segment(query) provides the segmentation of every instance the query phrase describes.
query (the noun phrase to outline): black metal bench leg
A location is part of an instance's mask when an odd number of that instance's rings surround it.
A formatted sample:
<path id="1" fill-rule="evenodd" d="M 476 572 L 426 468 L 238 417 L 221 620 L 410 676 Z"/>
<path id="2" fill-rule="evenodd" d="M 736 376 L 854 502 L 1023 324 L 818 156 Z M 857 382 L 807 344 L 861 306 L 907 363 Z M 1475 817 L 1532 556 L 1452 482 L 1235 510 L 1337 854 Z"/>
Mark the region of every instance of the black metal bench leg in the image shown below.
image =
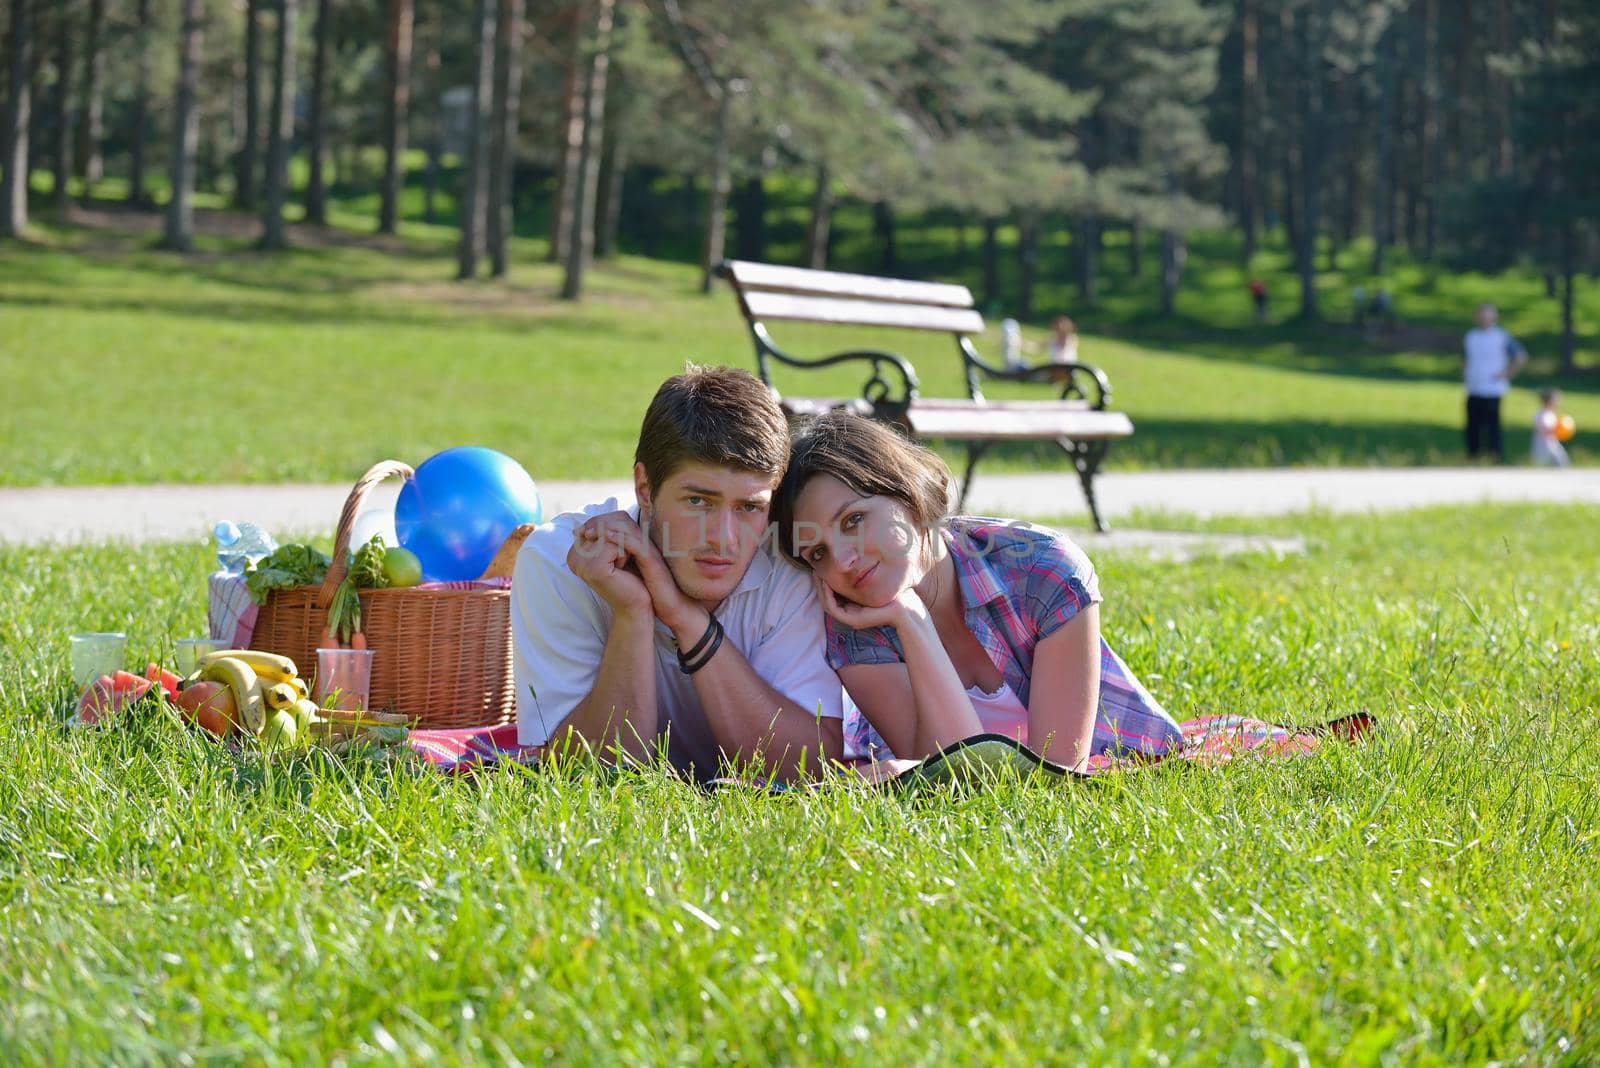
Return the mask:
<path id="1" fill-rule="evenodd" d="M 958 498 L 955 508 L 956 514 L 965 514 L 965 505 L 977 464 L 992 443 L 988 442 L 969 442 L 967 448 L 967 461 L 964 475 L 958 490 Z"/>
<path id="2" fill-rule="evenodd" d="M 1100 512 L 1094 489 L 1094 480 L 1107 449 L 1107 443 L 1102 441 L 1082 443 L 1059 438 L 1057 444 L 1072 457 L 1096 531 L 1105 534 L 1109 529 Z"/>

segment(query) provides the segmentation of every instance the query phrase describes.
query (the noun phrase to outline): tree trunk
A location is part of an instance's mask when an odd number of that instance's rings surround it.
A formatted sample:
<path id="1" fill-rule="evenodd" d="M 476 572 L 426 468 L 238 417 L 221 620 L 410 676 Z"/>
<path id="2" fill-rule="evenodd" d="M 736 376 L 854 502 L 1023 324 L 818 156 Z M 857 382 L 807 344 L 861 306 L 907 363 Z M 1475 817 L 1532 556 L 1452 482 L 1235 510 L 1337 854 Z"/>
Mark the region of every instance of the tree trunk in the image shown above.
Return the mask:
<path id="1" fill-rule="evenodd" d="M 1355 129 L 1339 139 L 1344 163 L 1344 172 L 1339 191 L 1340 210 L 1338 232 L 1338 245 L 1348 247 L 1355 239 L 1361 199 L 1363 175 L 1360 133 L 1371 126 L 1371 111 L 1367 95 L 1359 79 L 1351 79 L 1346 91 L 1354 98 Z"/>
<path id="2" fill-rule="evenodd" d="M 580 138 L 576 144 L 569 142 L 568 151 L 575 154 L 577 164 L 572 173 L 575 183 L 571 202 L 570 225 L 566 246 L 565 275 L 561 295 L 563 299 L 576 300 L 581 297 L 583 281 L 593 256 L 595 210 L 599 160 L 602 142 L 611 31 L 615 0 L 594 0 L 593 32 L 580 32 L 577 38 L 583 87 L 579 125 Z"/>
<path id="3" fill-rule="evenodd" d="M 567 260 L 567 244 L 571 231 L 571 223 L 579 162 L 575 146 L 582 141 L 582 121 L 583 67 L 581 56 L 585 5 L 595 0 L 578 0 L 570 9 L 565 30 L 570 36 L 570 42 L 556 42 L 566 60 L 563 83 L 561 121 L 557 149 L 556 182 L 550 215 L 549 262 L 564 264 Z"/>
<path id="4" fill-rule="evenodd" d="M 1239 180 L 1239 220 L 1242 230 L 1242 261 L 1247 266 L 1255 254 L 1257 243 L 1258 185 L 1255 120 L 1259 62 L 1259 23 L 1256 0 L 1241 0 L 1241 88 L 1239 129 L 1236 151 Z M 1134 276 L 1138 277 L 1139 252 L 1133 253 Z"/>
<path id="5" fill-rule="evenodd" d="M 1300 205 L 1301 165 L 1299 161 L 1299 150 L 1297 146 L 1286 144 L 1283 151 L 1281 182 L 1282 214 L 1286 238 L 1293 268 L 1299 270 L 1302 250 L 1301 235 Z"/>
<path id="6" fill-rule="evenodd" d="M 514 176 L 519 128 L 521 89 L 521 51 L 525 17 L 524 0 L 499 0 L 498 51 L 493 110 L 494 138 L 492 147 L 488 223 L 488 248 L 492 277 L 504 277 L 508 270 L 508 247 L 514 228 L 515 204 Z"/>
<path id="7" fill-rule="evenodd" d="M 308 141 L 309 169 L 305 203 L 305 222 L 315 225 L 326 225 L 327 191 L 323 164 L 327 102 L 327 68 L 329 41 L 331 35 L 330 10 L 332 0 L 319 0 L 314 36 L 312 90 L 308 118 Z"/>
<path id="8" fill-rule="evenodd" d="M 180 36 L 179 68 L 174 104 L 174 135 L 170 171 L 171 192 L 167 208 L 164 244 L 167 248 L 187 252 L 193 248 L 193 216 L 192 203 L 195 175 L 195 158 L 198 139 L 198 119 L 197 94 L 201 53 L 201 32 L 206 0 L 184 0 Z"/>
<path id="9" fill-rule="evenodd" d="M 1423 0 L 1423 44 L 1424 111 L 1422 123 L 1422 187 L 1424 191 L 1423 260 L 1434 260 L 1438 230 L 1438 184 L 1441 178 L 1440 111 L 1438 25 L 1437 0 Z"/>
<path id="10" fill-rule="evenodd" d="M 1161 268 L 1160 307 L 1162 316 L 1170 316 L 1174 313 L 1176 297 L 1180 286 L 1186 254 L 1186 247 L 1182 236 L 1174 230 L 1162 230 L 1160 234 Z"/>
<path id="11" fill-rule="evenodd" d="M 898 269 L 895 223 L 892 207 L 886 200 L 877 200 L 873 206 L 873 228 L 880 245 L 880 273 L 886 275 L 895 275 Z"/>
<path id="12" fill-rule="evenodd" d="M 595 253 L 598 258 L 610 258 L 617 253 L 623 193 L 627 164 L 627 140 L 622 136 L 620 116 L 614 114 L 606 125 L 598 195 L 600 213 L 596 225 Z"/>
<path id="13" fill-rule="evenodd" d="M 1300 269 L 1301 238 L 1301 221 L 1299 208 L 1301 160 L 1298 99 L 1302 75 L 1295 44 L 1296 30 L 1296 11 L 1291 5 L 1279 5 L 1277 46 L 1267 51 L 1273 60 L 1273 81 L 1278 103 L 1274 116 L 1280 167 L 1279 181 L 1284 229 L 1295 270 Z"/>
<path id="14" fill-rule="evenodd" d="M 391 0 L 387 48 L 387 90 L 384 114 L 384 136 L 385 166 L 380 205 L 378 232 L 388 234 L 396 233 L 404 173 L 404 159 L 408 118 L 414 12 L 413 0 Z"/>
<path id="15" fill-rule="evenodd" d="M 268 0 L 247 0 L 246 13 L 245 64 L 244 87 L 245 98 L 244 135 L 235 160 L 235 182 L 234 205 L 244 211 L 255 208 L 256 198 L 257 154 L 260 141 L 260 66 L 261 38 L 260 28 L 262 5 Z"/>
<path id="16" fill-rule="evenodd" d="M 437 28 L 430 38 L 426 61 L 430 111 L 429 128 L 424 175 L 424 221 L 431 226 L 436 220 L 436 198 L 443 146 L 442 89 L 440 82 L 440 43 L 443 33 L 442 26 Z"/>
<path id="17" fill-rule="evenodd" d="M 767 204 L 766 191 L 763 178 L 760 174 L 747 177 L 734 200 L 734 208 L 736 232 L 735 255 L 739 260 L 760 261 L 765 260 L 765 216 Z"/>
<path id="18" fill-rule="evenodd" d="M 73 173 L 74 127 L 74 107 L 72 98 L 73 46 L 75 35 L 72 17 L 73 6 L 63 1 L 56 14 L 56 80 L 51 100 L 52 122 L 54 129 L 54 163 L 52 195 L 55 205 L 64 217 L 70 205 L 70 180 Z"/>
<path id="19" fill-rule="evenodd" d="M 33 33 L 30 6 L 25 0 L 12 0 L 8 40 L 9 86 L 5 115 L 4 142 L 4 176 L 0 183 L 0 236 L 19 237 L 26 231 L 28 219 L 28 167 L 33 55 Z"/>
<path id="20" fill-rule="evenodd" d="M 983 224 L 982 274 L 983 302 L 984 310 L 993 309 L 998 299 L 998 221 L 993 218 L 984 218 Z"/>
<path id="21" fill-rule="evenodd" d="M 1502 70 L 1492 76 L 1492 94 L 1497 103 L 1494 109 L 1496 118 L 1494 142 L 1494 162 L 1492 172 L 1495 177 L 1503 179 L 1511 177 L 1514 169 L 1515 149 L 1516 87 L 1513 79 Z M 1516 12 L 1512 5 L 1494 4 L 1489 6 L 1493 13 L 1494 23 L 1491 31 L 1498 42 L 1514 40 L 1517 29 L 1515 24 Z"/>
<path id="22" fill-rule="evenodd" d="M 146 135 L 148 126 L 151 23 L 150 0 L 137 0 L 136 58 L 130 141 L 130 179 L 129 204 L 138 207 L 145 205 L 147 196 L 145 167 Z"/>
<path id="23" fill-rule="evenodd" d="M 1395 73 L 1393 68 L 1393 27 L 1385 31 L 1378 43 L 1377 70 L 1379 81 L 1379 104 L 1377 126 L 1377 145 L 1373 208 L 1373 250 L 1370 273 L 1380 278 L 1384 272 L 1386 251 L 1393 239 L 1393 168 Z"/>
<path id="24" fill-rule="evenodd" d="M 827 265 L 832 213 L 834 201 L 829 170 L 826 164 L 817 164 L 810 219 L 806 233 L 804 253 L 804 266 L 813 269 L 824 269 Z"/>
<path id="25" fill-rule="evenodd" d="M 476 41 L 475 72 L 472 84 L 466 155 L 459 212 L 458 280 L 469 280 L 475 277 L 483 251 L 488 180 L 488 152 L 496 43 L 496 0 L 475 0 L 474 20 Z"/>
<path id="26" fill-rule="evenodd" d="M 1020 276 L 1016 318 L 1026 320 L 1032 318 L 1034 293 L 1037 274 L 1037 252 L 1039 225 L 1037 217 L 1029 213 L 1019 217 L 1018 252 Z"/>
<path id="27" fill-rule="evenodd" d="M 1130 276 L 1136 280 L 1142 278 L 1143 255 L 1145 239 L 1144 226 L 1142 219 L 1136 217 L 1129 223 L 1129 266 Z M 1253 223 L 1250 229 L 1251 242 L 1255 239 Z"/>
<path id="28" fill-rule="evenodd" d="M 1075 236 L 1077 271 L 1077 292 L 1081 302 L 1091 306 L 1097 302 L 1097 262 L 1099 222 L 1094 215 L 1085 215 L 1078 223 Z"/>
<path id="29" fill-rule="evenodd" d="M 295 26 L 298 0 L 276 0 L 278 11 L 271 105 L 269 115 L 269 143 L 266 173 L 263 229 L 259 244 L 262 249 L 272 250 L 286 247 L 287 241 L 283 216 L 287 193 L 288 161 L 294 133 L 295 43 Z"/>
<path id="30" fill-rule="evenodd" d="M 41 5 L 35 0 L 34 9 L 29 15 L 30 35 L 33 39 L 30 49 L 30 59 L 27 78 L 29 87 L 30 108 L 29 113 L 29 128 L 27 132 L 28 163 L 23 175 L 28 176 L 44 167 L 48 146 L 40 132 L 34 129 L 41 117 L 41 105 L 46 96 L 43 90 L 42 77 L 46 54 L 45 42 L 40 35 L 42 26 L 38 9 Z M 29 177 L 24 177 L 24 189 L 28 188 Z"/>
<path id="31" fill-rule="evenodd" d="M 78 141 L 78 158 L 84 180 L 83 201 L 89 202 L 91 186 L 105 176 L 101 146 L 104 137 L 103 110 L 105 64 L 104 49 L 106 15 L 105 0 L 89 0 L 89 5 L 82 82 L 82 111 L 77 131 Z"/>
<path id="32" fill-rule="evenodd" d="M 1314 28 L 1309 17 L 1302 17 L 1297 24 L 1297 52 L 1301 60 L 1300 71 L 1299 109 L 1301 117 L 1300 162 L 1301 193 L 1300 201 L 1298 270 L 1301 288 L 1300 317 L 1313 321 L 1319 317 L 1318 298 L 1316 287 L 1316 245 L 1320 227 L 1320 181 L 1324 148 L 1323 81 L 1319 31 L 1328 25 L 1327 17 L 1319 18 Z M 1319 7 L 1325 10 L 1331 0 L 1320 0 Z"/>
<path id="33" fill-rule="evenodd" d="M 1562 227 L 1562 248 L 1561 259 L 1562 289 L 1561 293 L 1562 313 L 1562 335 L 1559 370 L 1562 375 L 1570 375 L 1576 371 L 1576 334 L 1574 316 L 1574 288 L 1577 269 L 1576 242 L 1573 225 Z"/>
<path id="34" fill-rule="evenodd" d="M 702 255 L 702 294 L 711 292 L 716 270 L 724 256 L 727 202 L 730 186 L 730 162 L 731 88 L 722 82 L 718 103 L 711 175 L 707 193 L 704 245 Z"/>

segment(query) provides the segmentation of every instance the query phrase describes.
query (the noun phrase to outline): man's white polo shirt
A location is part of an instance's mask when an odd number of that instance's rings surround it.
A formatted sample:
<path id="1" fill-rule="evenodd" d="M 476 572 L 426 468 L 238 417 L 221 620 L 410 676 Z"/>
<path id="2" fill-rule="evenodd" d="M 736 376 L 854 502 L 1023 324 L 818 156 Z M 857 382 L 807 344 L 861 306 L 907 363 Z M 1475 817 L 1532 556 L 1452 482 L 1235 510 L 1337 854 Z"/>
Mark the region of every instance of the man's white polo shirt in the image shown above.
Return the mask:
<path id="1" fill-rule="evenodd" d="M 537 528 L 525 541 L 517 556 L 512 587 L 512 636 L 519 745 L 543 744 L 593 688 L 613 618 L 610 606 L 567 566 L 567 556 L 580 526 L 590 517 L 621 510 L 616 498 L 558 516 Z M 826 661 L 823 613 L 809 574 L 778 558 L 770 539 L 755 555 L 744 577 L 716 612 L 730 642 L 769 686 L 802 708 L 828 718 L 842 718 L 842 685 Z M 706 779 L 719 773 L 719 750 L 690 677 L 681 672 L 670 630 L 657 619 L 655 653 L 659 729 L 670 725 L 669 757 L 675 765 Z"/>

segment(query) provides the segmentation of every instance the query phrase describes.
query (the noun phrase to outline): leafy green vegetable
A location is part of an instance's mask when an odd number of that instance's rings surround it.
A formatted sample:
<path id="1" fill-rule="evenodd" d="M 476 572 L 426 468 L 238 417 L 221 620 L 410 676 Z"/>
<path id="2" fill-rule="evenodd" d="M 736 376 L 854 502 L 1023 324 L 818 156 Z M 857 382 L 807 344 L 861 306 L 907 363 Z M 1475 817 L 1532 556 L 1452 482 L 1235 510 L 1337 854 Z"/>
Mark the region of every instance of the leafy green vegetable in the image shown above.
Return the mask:
<path id="1" fill-rule="evenodd" d="M 381 536 L 375 535 L 370 541 L 352 552 L 348 570 L 330 602 L 327 626 L 341 642 L 349 642 L 354 634 L 362 630 L 361 606 L 357 589 L 387 587 L 388 583 L 384 568 L 385 547 Z"/>
<path id="2" fill-rule="evenodd" d="M 284 544 L 260 561 L 246 574 L 246 584 L 253 601 L 258 604 L 264 604 L 270 591 L 276 589 L 288 589 L 323 582 L 331 561 L 327 555 L 308 545 Z"/>
<path id="3" fill-rule="evenodd" d="M 371 540 L 354 551 L 348 572 L 358 588 L 385 588 L 389 585 L 384 566 L 385 554 L 385 546 L 381 535 L 374 535 Z"/>

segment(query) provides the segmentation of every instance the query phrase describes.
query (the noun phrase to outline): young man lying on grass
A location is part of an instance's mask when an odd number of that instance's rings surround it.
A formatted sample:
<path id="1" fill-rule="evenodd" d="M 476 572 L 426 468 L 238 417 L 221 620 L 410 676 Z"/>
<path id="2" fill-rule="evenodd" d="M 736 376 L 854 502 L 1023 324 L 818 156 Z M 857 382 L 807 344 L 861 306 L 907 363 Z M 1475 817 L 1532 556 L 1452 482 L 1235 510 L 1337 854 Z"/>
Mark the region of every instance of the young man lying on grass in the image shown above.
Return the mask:
<path id="1" fill-rule="evenodd" d="M 535 531 L 519 551 L 512 586 L 512 621 L 519 743 L 527 746 L 578 739 L 606 758 L 652 759 L 662 744 L 672 765 L 702 780 L 715 777 L 726 760 L 786 780 L 813 773 L 842 756 L 842 687 L 825 658 L 822 609 L 808 576 L 778 559 L 768 531 L 768 505 L 789 459 L 789 438 L 783 414 L 766 386 L 744 371 L 692 366 L 660 386 L 643 419 L 633 471 L 637 506 L 624 510 L 615 498 L 558 516 Z"/>

